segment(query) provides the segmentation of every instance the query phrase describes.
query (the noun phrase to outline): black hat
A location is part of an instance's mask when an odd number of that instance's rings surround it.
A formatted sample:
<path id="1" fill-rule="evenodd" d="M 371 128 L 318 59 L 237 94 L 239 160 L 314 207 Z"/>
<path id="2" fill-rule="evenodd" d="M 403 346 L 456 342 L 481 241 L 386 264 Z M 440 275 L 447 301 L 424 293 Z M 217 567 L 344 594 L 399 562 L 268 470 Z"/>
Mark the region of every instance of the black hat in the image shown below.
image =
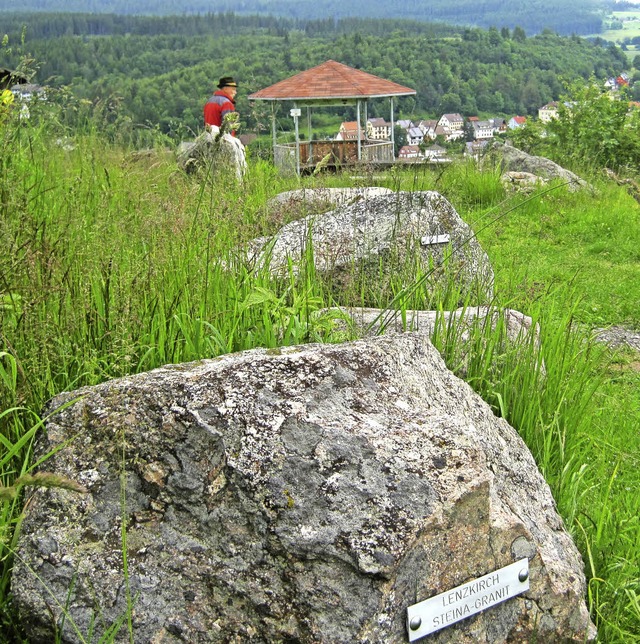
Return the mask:
<path id="1" fill-rule="evenodd" d="M 220 78 L 218 85 L 216 86 L 221 89 L 222 88 L 227 86 L 232 87 L 237 87 L 237 84 L 233 77 L 229 76 L 228 76 Z"/>

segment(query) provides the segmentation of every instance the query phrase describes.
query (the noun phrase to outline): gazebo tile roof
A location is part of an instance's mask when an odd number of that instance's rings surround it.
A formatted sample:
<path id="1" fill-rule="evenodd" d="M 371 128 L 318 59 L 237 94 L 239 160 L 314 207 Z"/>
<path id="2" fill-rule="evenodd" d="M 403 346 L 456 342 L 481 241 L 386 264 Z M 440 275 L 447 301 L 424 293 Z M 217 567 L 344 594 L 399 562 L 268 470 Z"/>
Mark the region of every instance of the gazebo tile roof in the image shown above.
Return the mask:
<path id="1" fill-rule="evenodd" d="M 283 80 L 252 94 L 248 98 L 252 100 L 315 100 L 361 98 L 413 95 L 417 92 L 412 89 L 337 62 L 330 60 L 315 67 Z"/>

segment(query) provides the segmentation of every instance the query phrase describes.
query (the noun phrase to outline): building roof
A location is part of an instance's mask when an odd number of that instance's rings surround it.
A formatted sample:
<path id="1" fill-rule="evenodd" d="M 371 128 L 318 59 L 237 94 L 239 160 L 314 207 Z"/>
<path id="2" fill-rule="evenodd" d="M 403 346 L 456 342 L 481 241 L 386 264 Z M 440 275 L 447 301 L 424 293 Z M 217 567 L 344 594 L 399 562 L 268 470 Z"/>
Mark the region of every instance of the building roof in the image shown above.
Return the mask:
<path id="1" fill-rule="evenodd" d="M 324 63 L 249 95 L 249 100 L 267 100 L 274 101 L 297 100 L 316 100 L 370 98 L 411 95 L 417 94 L 415 90 L 350 67 L 332 60 L 328 60 Z"/>
<path id="2" fill-rule="evenodd" d="M 420 150 L 419 146 L 413 145 L 406 145 L 401 147 L 398 153 L 398 156 L 402 156 L 411 154 L 412 155 L 420 155 Z"/>
<path id="3" fill-rule="evenodd" d="M 373 127 L 390 127 L 391 123 L 387 122 L 382 118 L 373 117 L 375 118 L 367 118 L 368 122 L 370 122 Z"/>

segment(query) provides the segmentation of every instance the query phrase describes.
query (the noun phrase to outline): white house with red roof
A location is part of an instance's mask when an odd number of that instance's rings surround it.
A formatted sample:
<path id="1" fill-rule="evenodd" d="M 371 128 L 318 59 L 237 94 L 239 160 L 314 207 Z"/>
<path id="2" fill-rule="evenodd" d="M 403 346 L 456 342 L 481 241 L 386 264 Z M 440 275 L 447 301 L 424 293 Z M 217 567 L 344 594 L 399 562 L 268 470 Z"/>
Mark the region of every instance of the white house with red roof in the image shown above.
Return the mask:
<path id="1" fill-rule="evenodd" d="M 522 116 L 514 116 L 508 121 L 507 126 L 511 130 L 520 128 L 524 126 L 526 122 L 526 117 Z"/>

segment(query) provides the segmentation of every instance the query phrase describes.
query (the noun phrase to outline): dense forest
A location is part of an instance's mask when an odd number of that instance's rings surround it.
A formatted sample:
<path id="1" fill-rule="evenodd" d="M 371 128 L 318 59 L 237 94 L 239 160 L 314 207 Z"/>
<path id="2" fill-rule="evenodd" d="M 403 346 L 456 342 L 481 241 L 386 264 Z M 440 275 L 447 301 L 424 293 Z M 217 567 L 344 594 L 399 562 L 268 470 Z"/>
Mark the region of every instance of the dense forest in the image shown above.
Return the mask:
<path id="1" fill-rule="evenodd" d="M 576 36 L 562 37 L 549 31 L 528 38 L 522 28 L 458 29 L 399 21 L 356 20 L 307 22 L 255 16 L 245 17 L 227 13 L 202 16 L 130 17 L 62 14 L 55 16 L 7 16 L 8 39 L 0 53 L 0 66 L 15 68 L 26 53 L 38 70 L 34 80 L 49 87 L 69 90 L 78 101 L 68 118 L 80 120 L 92 104 L 100 106 L 105 119 L 123 131 L 152 127 L 177 138 L 202 126 L 202 105 L 221 75 L 232 74 L 241 83 L 238 104 L 245 130 L 259 130 L 267 124 L 265 104 L 250 104 L 246 95 L 331 58 L 415 89 L 418 95 L 401 99 L 398 110 L 406 117 L 431 118 L 445 112 L 486 115 L 536 114 L 540 106 L 563 95 L 563 80 L 594 77 L 601 79 L 622 72 L 628 64 L 623 51 L 600 41 L 590 42 Z M 371 116 L 388 116 L 388 103 L 380 101 L 371 104 Z M 347 109 L 340 118 L 354 118 Z"/>
<path id="2" fill-rule="evenodd" d="M 21 0 L 19 8 L 15 0 L 0 0 L 0 11 L 15 11 L 19 9 L 27 11 L 102 13 L 150 15 L 197 14 L 229 11 L 239 14 L 262 14 L 307 20 L 312 19 L 355 17 L 385 19 L 406 19 L 416 21 L 436 21 L 460 25 L 485 27 L 523 27 L 528 34 L 538 33 L 547 28 L 564 35 L 600 33 L 602 26 L 602 12 L 607 4 L 602 0 L 566 0 L 561 3 L 550 0 L 510 0 L 507 4 L 502 0 L 459 0 L 453 3 L 446 0 L 391 0 L 384 3 L 375 3 L 365 0 L 265 0 L 185 0 L 178 3 L 174 0 L 75 0 Z"/>

